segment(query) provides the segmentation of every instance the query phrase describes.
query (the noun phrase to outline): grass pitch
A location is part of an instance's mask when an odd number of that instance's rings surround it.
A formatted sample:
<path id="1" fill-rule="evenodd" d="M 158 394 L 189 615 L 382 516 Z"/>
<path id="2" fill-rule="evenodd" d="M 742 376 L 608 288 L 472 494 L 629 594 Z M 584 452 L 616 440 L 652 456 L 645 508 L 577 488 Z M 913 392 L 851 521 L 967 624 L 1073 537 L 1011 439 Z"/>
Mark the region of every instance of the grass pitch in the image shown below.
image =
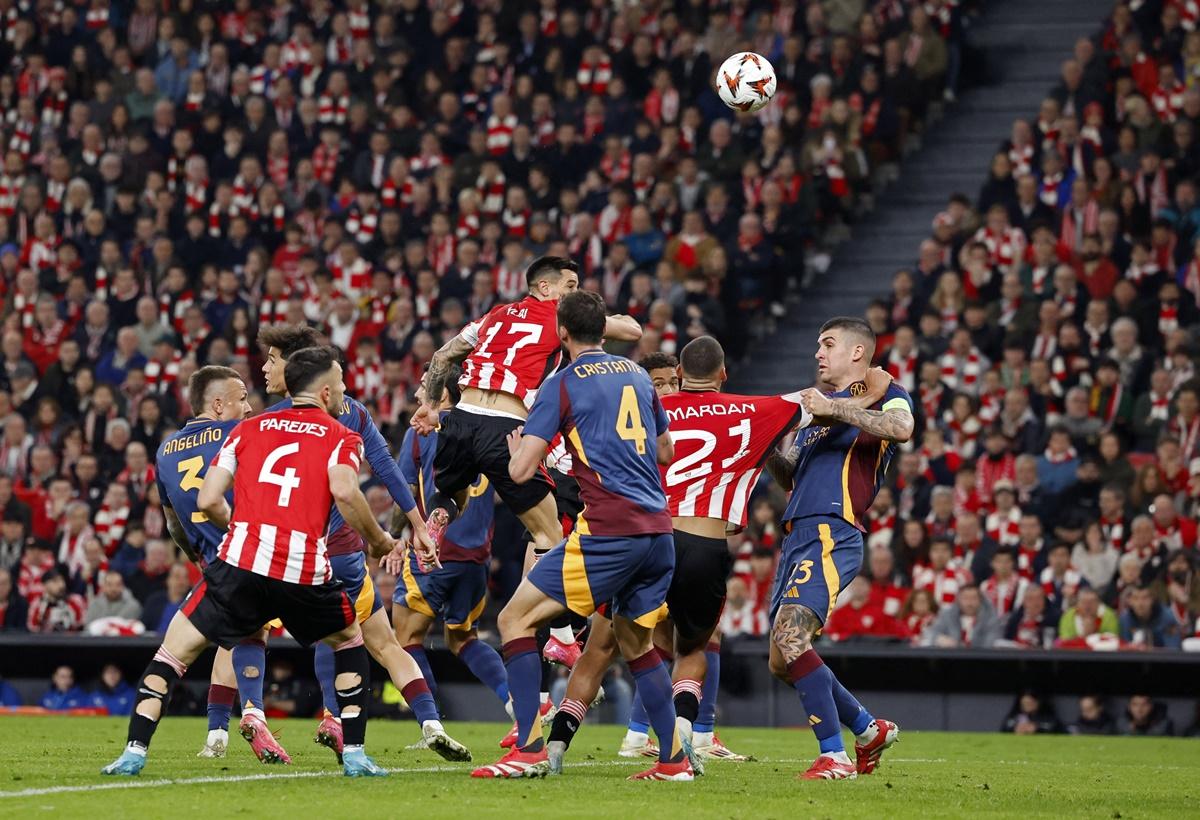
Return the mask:
<path id="1" fill-rule="evenodd" d="M 0 817 L 222 817 L 355 818 L 398 817 L 657 817 L 718 818 L 900 817 L 1035 816 L 1123 818 L 1200 816 L 1200 741 L 1179 739 L 1062 737 L 906 732 L 875 775 L 844 782 L 802 782 L 795 779 L 817 752 L 809 731 L 727 728 L 720 735 L 732 749 L 757 756 L 751 763 L 709 762 L 708 775 L 690 784 L 627 782 L 624 778 L 648 763 L 617 758 L 621 727 L 586 725 L 572 747 L 565 776 L 538 781 L 477 781 L 467 777 L 472 764 L 446 764 L 431 753 L 403 750 L 419 736 L 414 723 L 374 721 L 367 732 L 369 753 L 394 772 L 390 778 L 352 781 L 341 777 L 331 752 L 310 742 L 316 721 L 273 721 L 295 765 L 271 768 L 258 763 L 235 733 L 229 755 L 221 761 L 196 758 L 205 734 L 204 719 L 168 718 L 156 737 L 148 765 L 139 779 L 100 777 L 99 769 L 119 754 L 125 735 L 125 719 L 0 717 Z M 471 747 L 477 763 L 497 760 L 504 725 L 449 723 L 448 730 Z"/>

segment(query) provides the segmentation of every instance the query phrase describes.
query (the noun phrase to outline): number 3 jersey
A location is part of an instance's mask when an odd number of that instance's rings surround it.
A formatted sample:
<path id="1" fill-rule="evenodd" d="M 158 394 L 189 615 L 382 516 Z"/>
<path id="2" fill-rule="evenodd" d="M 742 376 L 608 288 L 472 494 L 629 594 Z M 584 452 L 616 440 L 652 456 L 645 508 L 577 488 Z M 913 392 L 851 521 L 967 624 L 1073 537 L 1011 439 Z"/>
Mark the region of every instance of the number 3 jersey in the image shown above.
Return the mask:
<path id="1" fill-rule="evenodd" d="M 601 350 L 589 350 L 548 379 L 535 400 L 523 433 L 551 442 L 560 431 L 572 456 L 574 473 L 585 507 L 576 525 L 581 535 L 614 536 L 669 533 L 672 527 L 657 467 L 657 437 L 668 430 L 667 418 L 646 372 L 628 359 L 607 354 Z"/>
<path id="2" fill-rule="evenodd" d="M 682 391 L 661 398 L 670 424 L 670 433 L 675 449 L 672 465 L 660 468 L 671 515 L 675 517 L 703 517 L 723 520 L 740 529 L 746 525 L 748 500 L 769 453 L 791 428 L 808 426 L 812 417 L 800 404 L 799 393 L 777 396 L 749 396 L 726 394 L 714 391 Z"/>
<path id="3" fill-rule="evenodd" d="M 543 301 L 530 296 L 518 302 L 496 307 L 482 319 L 465 327 L 461 335 L 476 347 L 463 363 L 463 373 L 459 380 L 459 386 L 511 393 L 530 408 L 541 384 L 558 368 L 562 355 L 558 333 L 556 300 Z"/>
<path id="4" fill-rule="evenodd" d="M 318 407 L 295 407 L 245 420 L 234 429 L 212 463 L 234 473 L 234 503 L 229 528 L 218 554 L 220 560 L 245 570 L 277 580 L 304 585 L 320 585 L 333 579 L 325 544 L 333 501 L 328 474 L 335 465 L 346 465 L 358 473 L 362 458 L 362 439 Z"/>
<path id="5" fill-rule="evenodd" d="M 239 422 L 197 418 L 189 421 L 160 445 L 155 459 L 157 483 L 161 502 L 175 511 L 190 542 L 205 566 L 214 560 L 225 532 L 210 522 L 197 506 L 198 492 L 210 463 Z M 226 499 L 232 504 L 233 497 L 231 492 Z"/>

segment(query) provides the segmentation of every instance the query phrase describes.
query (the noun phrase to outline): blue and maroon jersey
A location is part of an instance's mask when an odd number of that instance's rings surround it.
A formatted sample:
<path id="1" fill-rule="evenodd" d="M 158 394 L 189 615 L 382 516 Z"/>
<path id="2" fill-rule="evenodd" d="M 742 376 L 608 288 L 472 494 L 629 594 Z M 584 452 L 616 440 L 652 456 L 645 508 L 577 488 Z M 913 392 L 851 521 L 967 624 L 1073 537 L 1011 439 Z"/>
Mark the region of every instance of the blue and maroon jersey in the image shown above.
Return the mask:
<path id="1" fill-rule="evenodd" d="M 494 526 L 494 490 L 486 477 L 480 474 L 468 489 L 469 500 L 465 508 L 446 529 L 439 551 L 439 557 L 444 562 L 450 561 L 485 564 L 490 560 L 490 549 Z M 438 443 L 438 432 L 434 431 L 428 435 L 420 435 L 410 428 L 406 433 L 397 456 L 400 473 L 409 485 L 417 487 L 416 502 L 422 518 L 428 517 L 428 506 L 436 490 L 434 479 L 434 460 Z"/>
<path id="2" fill-rule="evenodd" d="M 185 423 L 181 429 L 163 441 L 155 457 L 156 479 L 162 504 L 173 508 L 190 542 L 205 565 L 212 563 L 227 531 L 213 524 L 197 507 L 198 492 L 209 465 L 226 441 L 230 433 L 241 422 L 196 418 Z M 233 501 L 232 487 L 225 497 L 232 507 Z"/>
<path id="3" fill-rule="evenodd" d="M 796 444 L 800 451 L 793 479 L 793 491 L 783 518 L 787 521 L 813 516 L 836 516 L 862 529 L 862 518 L 872 503 L 897 448 L 896 444 L 843 423 L 830 426 L 812 426 L 803 431 Z M 882 400 L 872 409 L 890 409 L 898 407 L 912 411 L 912 397 L 901 387 L 893 382 Z M 845 398 L 851 395 L 848 390 L 830 394 L 831 398 Z"/>
<path id="4" fill-rule="evenodd" d="M 577 525 L 582 535 L 617 536 L 670 533 L 672 529 L 656 458 L 658 436 L 668 431 L 668 419 L 646 372 L 630 360 L 598 350 L 583 351 L 576 360 L 545 381 L 531 409 L 523 433 L 551 442 L 560 431 L 573 458 L 573 470 L 585 508 Z"/>

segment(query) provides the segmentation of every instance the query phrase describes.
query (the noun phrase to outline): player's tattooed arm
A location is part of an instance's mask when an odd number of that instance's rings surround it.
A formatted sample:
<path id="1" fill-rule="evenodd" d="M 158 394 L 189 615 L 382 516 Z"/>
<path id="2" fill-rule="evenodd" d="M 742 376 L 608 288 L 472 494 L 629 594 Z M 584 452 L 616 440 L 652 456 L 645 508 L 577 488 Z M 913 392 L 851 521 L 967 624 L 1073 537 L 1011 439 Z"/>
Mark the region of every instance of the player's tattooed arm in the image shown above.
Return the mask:
<path id="1" fill-rule="evenodd" d="M 872 410 L 858 407 L 844 400 L 833 400 L 817 390 L 811 388 L 801 392 L 802 404 L 815 417 L 831 418 L 887 440 L 903 443 L 911 438 L 914 426 L 913 416 L 909 410 L 897 408 L 882 410 Z"/>
<path id="2" fill-rule="evenodd" d="M 164 505 L 163 510 L 166 526 L 173 541 L 184 553 L 191 562 L 199 564 L 199 555 L 189 540 L 180 520 L 172 506 Z"/>
<path id="3" fill-rule="evenodd" d="M 790 491 L 793 486 L 794 472 L 799 459 L 800 448 L 794 444 L 786 451 L 775 450 L 768 458 L 765 464 L 765 468 L 775 481 L 786 491 Z"/>
<path id="4" fill-rule="evenodd" d="M 474 349 L 474 345 L 460 333 L 451 339 L 433 354 L 425 380 L 426 406 L 434 408 L 438 407 L 441 403 L 446 384 L 455 366 L 465 360 Z"/>
<path id="5" fill-rule="evenodd" d="M 604 339 L 619 341 L 638 341 L 642 335 L 642 327 L 637 320 L 627 315 L 614 314 L 607 317 L 604 333 Z"/>
<path id="6" fill-rule="evenodd" d="M 780 607 L 772 627 L 772 640 L 780 651 L 786 664 L 790 664 L 811 647 L 813 639 L 821 628 L 821 622 L 814 612 L 804 606 L 795 604 L 785 604 Z"/>
<path id="7" fill-rule="evenodd" d="M 227 529 L 232 510 L 224 495 L 232 486 L 234 477 L 232 472 L 218 464 L 214 464 L 208 470 L 198 493 L 197 504 L 199 510 L 208 516 L 210 522 L 221 529 Z"/>

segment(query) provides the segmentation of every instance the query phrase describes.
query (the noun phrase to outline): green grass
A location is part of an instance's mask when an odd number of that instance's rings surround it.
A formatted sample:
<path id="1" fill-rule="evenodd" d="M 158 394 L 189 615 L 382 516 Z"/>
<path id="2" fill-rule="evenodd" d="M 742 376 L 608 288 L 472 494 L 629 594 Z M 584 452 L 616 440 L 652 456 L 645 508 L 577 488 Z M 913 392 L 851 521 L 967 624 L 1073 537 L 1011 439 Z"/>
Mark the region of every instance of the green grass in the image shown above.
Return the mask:
<path id="1" fill-rule="evenodd" d="M 263 767 L 237 735 L 225 760 L 196 759 L 206 729 L 202 719 L 168 719 L 157 735 L 149 762 L 140 779 L 101 778 L 97 770 L 120 753 L 126 724 L 120 719 L 0 717 L 0 816 L 109 817 L 224 816 L 308 818 L 319 812 L 330 818 L 423 817 L 513 817 L 526 811 L 533 817 L 656 817 L 719 818 L 901 817 L 1036 816 L 1131 818 L 1195 815 L 1200 795 L 1200 741 L 1176 739 L 1043 737 L 907 732 L 876 774 L 848 782 L 799 782 L 794 777 L 815 755 L 815 742 L 808 731 L 727 728 L 720 733 L 729 746 L 758 758 L 749 763 L 710 762 L 709 775 L 690 784 L 625 782 L 641 763 L 615 757 L 621 729 L 586 725 L 570 751 L 566 776 L 538 781 L 475 781 L 467 776 L 471 764 L 449 765 L 430 753 L 402 750 L 418 736 L 414 723 L 375 721 L 368 730 L 368 748 L 378 761 L 395 772 L 390 778 L 351 781 L 340 777 L 331 753 L 309 742 L 315 721 L 275 721 L 295 762 L 291 767 Z M 477 762 L 492 762 L 500 755 L 496 743 L 506 727 L 495 724 L 449 724 L 449 731 L 472 747 Z M 253 775 L 253 781 L 222 782 Z"/>

